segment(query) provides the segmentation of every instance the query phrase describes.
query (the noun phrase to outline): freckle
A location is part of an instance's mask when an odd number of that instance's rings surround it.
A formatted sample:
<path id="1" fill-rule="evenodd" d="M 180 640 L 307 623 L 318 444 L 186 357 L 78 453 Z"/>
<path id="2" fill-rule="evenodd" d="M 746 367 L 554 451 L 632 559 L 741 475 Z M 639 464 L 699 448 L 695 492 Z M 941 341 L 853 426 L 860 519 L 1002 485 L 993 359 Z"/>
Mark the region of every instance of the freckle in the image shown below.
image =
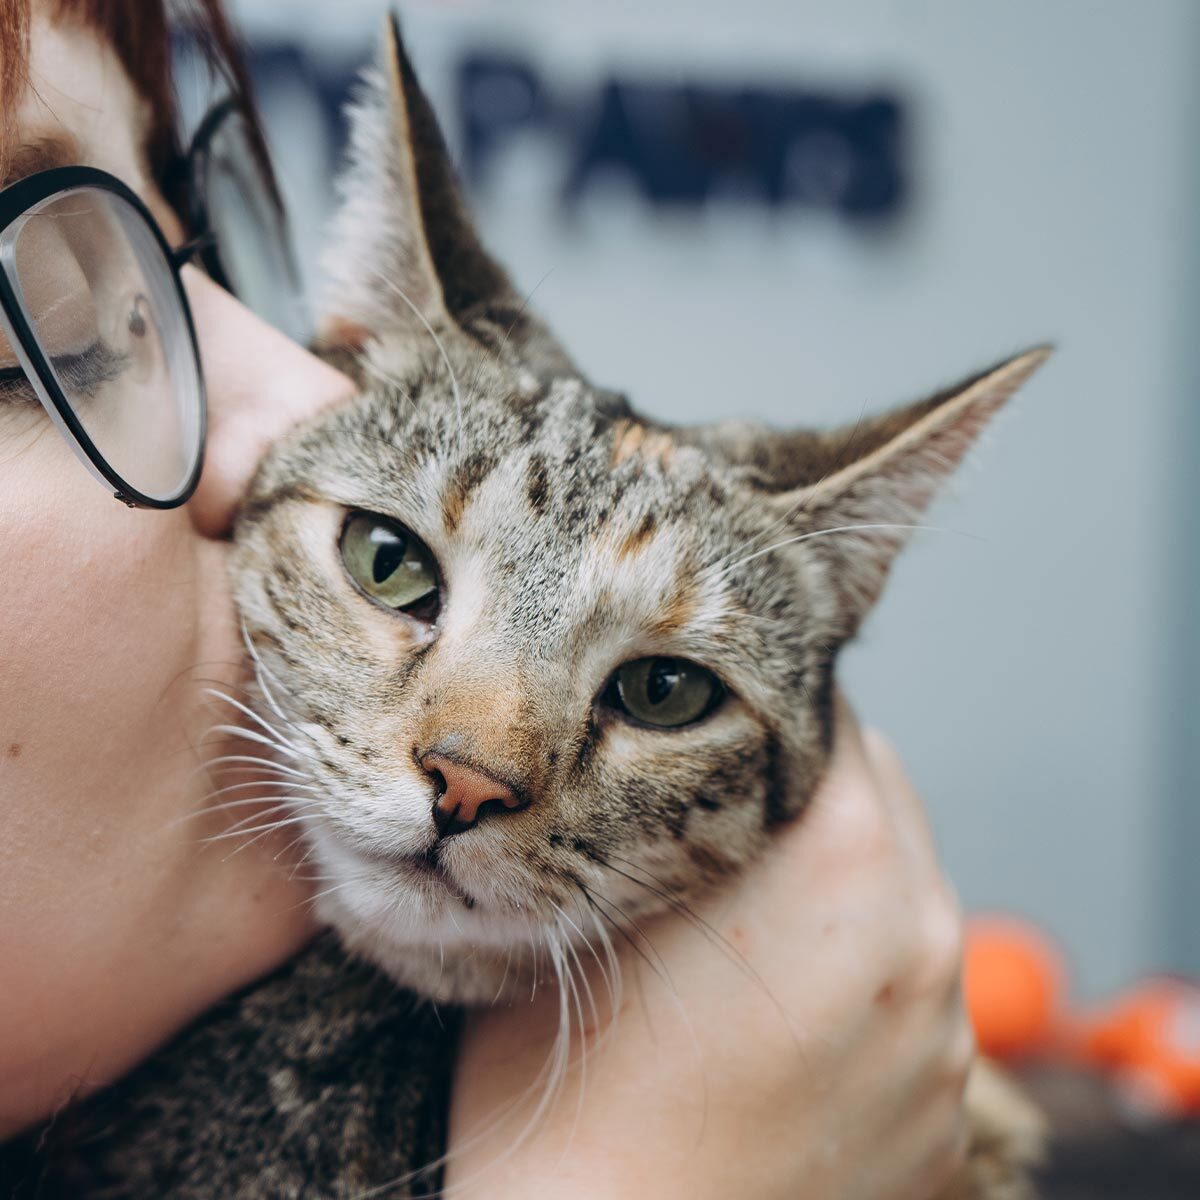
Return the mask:
<path id="1" fill-rule="evenodd" d="M 13 743 L 8 746 L 7 753 L 7 757 L 11 759 L 15 759 L 19 757 L 23 747 L 18 743 Z"/>

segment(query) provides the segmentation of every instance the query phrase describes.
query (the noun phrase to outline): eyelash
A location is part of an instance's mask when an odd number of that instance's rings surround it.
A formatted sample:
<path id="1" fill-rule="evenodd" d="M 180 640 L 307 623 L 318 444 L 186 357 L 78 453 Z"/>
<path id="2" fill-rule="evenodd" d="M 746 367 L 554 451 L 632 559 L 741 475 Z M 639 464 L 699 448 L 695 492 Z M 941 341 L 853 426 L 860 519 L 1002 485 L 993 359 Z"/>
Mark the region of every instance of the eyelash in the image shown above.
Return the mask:
<path id="1" fill-rule="evenodd" d="M 65 390 L 71 395 L 92 398 L 101 386 L 118 378 L 128 362 L 130 356 L 125 352 L 116 352 L 98 340 L 81 352 L 52 358 L 51 362 Z M 22 367 L 0 369 L 0 397 L 35 401 L 37 396 Z"/>

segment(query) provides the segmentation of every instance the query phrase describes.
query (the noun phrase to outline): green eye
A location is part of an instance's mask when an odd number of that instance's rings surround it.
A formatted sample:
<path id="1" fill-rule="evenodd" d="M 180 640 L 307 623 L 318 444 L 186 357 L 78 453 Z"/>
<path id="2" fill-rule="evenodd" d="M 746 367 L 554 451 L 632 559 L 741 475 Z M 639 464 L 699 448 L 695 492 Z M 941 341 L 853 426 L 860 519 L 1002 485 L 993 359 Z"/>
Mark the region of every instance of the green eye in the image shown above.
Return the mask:
<path id="1" fill-rule="evenodd" d="M 439 597 L 438 579 L 430 550 L 410 531 L 388 519 L 371 514 L 356 513 L 346 523 L 341 538 L 341 554 L 350 576 L 366 594 L 388 608 L 408 611 L 430 621 L 435 616 Z"/>
<path id="2" fill-rule="evenodd" d="M 623 711 L 640 723 L 661 728 L 677 728 L 697 721 L 713 709 L 723 693 L 722 685 L 712 672 L 688 660 L 664 657 L 650 657 L 627 662 L 618 668 L 605 693 L 605 701 Z"/>

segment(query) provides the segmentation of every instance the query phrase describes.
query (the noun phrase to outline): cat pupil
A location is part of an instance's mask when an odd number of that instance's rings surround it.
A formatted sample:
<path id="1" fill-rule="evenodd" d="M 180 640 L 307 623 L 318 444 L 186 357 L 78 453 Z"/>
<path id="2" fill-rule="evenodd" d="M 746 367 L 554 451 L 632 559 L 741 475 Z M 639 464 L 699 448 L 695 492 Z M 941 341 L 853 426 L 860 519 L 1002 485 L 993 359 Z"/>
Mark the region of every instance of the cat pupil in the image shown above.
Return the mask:
<path id="1" fill-rule="evenodd" d="M 648 700 L 653 705 L 657 706 L 667 698 L 678 684 L 680 676 L 675 660 L 669 659 L 658 659 L 653 665 L 648 675 L 646 686 Z"/>
<path id="2" fill-rule="evenodd" d="M 403 562 L 407 548 L 406 541 L 388 530 L 377 528 L 372 531 L 372 540 L 376 542 L 377 548 L 372 567 L 373 580 L 376 584 L 380 584 L 390 577 Z"/>

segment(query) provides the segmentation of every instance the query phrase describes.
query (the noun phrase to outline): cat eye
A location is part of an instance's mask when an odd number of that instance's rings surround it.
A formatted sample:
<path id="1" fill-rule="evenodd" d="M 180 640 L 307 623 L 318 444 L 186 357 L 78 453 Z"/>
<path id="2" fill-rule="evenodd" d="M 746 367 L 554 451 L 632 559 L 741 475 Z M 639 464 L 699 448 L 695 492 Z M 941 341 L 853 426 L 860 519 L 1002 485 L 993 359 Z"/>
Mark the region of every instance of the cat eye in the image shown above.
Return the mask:
<path id="1" fill-rule="evenodd" d="M 398 523 L 374 514 L 352 513 L 345 523 L 340 542 L 343 561 L 352 579 L 366 595 L 387 608 L 404 612 L 421 620 L 431 621 L 436 618 L 440 600 L 438 576 L 431 552 L 417 536 Z"/>
<path id="2" fill-rule="evenodd" d="M 648 657 L 627 662 L 617 669 L 606 688 L 603 697 L 604 702 L 631 717 L 638 723 L 660 728 L 677 728 L 696 722 L 714 709 L 724 694 L 723 685 L 712 672 L 689 660 L 667 657 Z"/>

